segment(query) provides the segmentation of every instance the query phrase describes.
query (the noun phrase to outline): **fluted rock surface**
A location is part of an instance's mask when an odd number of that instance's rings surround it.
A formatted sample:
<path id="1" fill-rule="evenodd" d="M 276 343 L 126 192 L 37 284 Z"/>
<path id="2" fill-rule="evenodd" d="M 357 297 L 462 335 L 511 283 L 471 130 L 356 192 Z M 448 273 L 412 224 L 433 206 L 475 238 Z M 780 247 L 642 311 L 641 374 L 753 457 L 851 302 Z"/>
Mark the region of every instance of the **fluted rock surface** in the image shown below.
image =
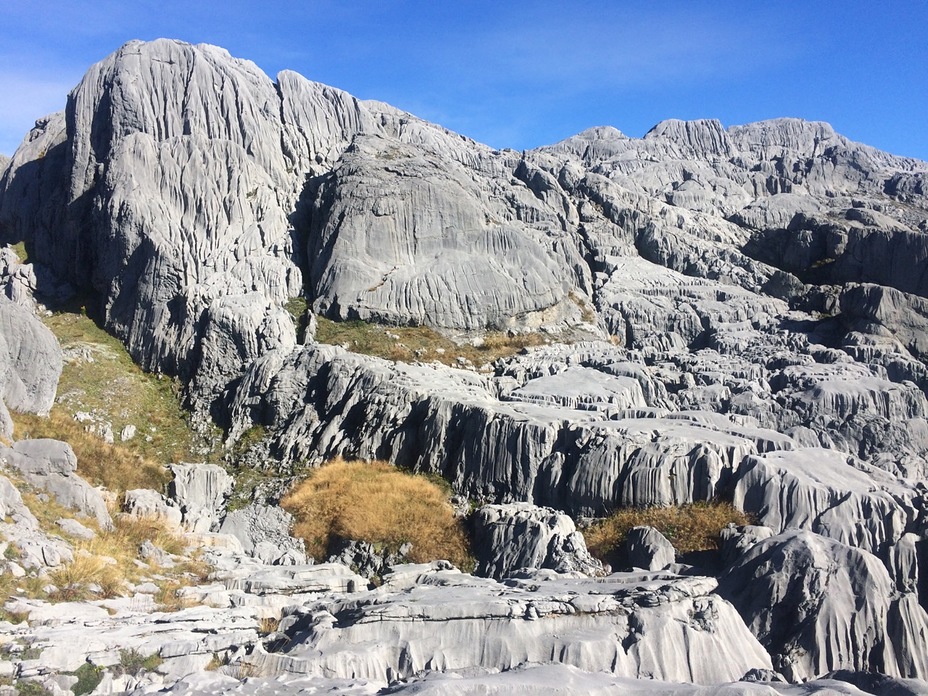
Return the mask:
<path id="1" fill-rule="evenodd" d="M 62 354 L 57 339 L 30 311 L 0 297 L 0 402 L 13 410 L 44 414 L 50 410 L 53 404 L 62 367 Z"/>
<path id="2" fill-rule="evenodd" d="M 792 530 L 756 543 L 720 581 L 719 593 L 734 604 L 752 631 L 773 656 L 775 668 L 793 681 L 817 677 L 836 669 L 880 672 L 892 676 L 924 678 L 928 667 L 923 648 L 928 616 L 913 600 L 913 595 L 896 595 L 888 571 L 874 555 L 806 531 Z"/>
<path id="3" fill-rule="evenodd" d="M 385 684 L 423 671 L 467 670 L 477 672 L 512 668 L 524 663 L 555 662 L 591 672 L 606 670 L 620 676 L 648 675 L 652 679 L 712 683 L 737 680 L 751 669 L 770 669 L 769 657 L 746 630 L 730 604 L 710 593 L 716 582 L 708 578 L 682 578 L 671 575 L 615 575 L 599 580 L 542 577 L 504 584 L 455 572 L 425 567 L 417 574 L 409 571 L 386 578 L 382 588 L 334 602 L 308 603 L 283 620 L 282 627 L 291 639 L 285 652 L 252 656 L 253 661 L 264 669 L 334 677 L 360 677 Z"/>
<path id="4" fill-rule="evenodd" d="M 583 535 L 577 531 L 571 518 L 552 509 L 517 503 L 506 505 L 488 505 L 477 510 L 471 520 L 473 531 L 473 549 L 477 561 L 476 574 L 501 580 L 522 569 L 549 569 L 562 573 L 582 573 L 595 576 L 604 574 L 603 565 L 589 554 Z"/>
<path id="5" fill-rule="evenodd" d="M 50 439 L 23 440 L 16 441 L 11 448 L 0 444 L 0 462 L 16 471 L 31 486 L 52 495 L 60 505 L 77 511 L 95 520 L 101 529 L 111 530 L 113 526 L 105 501 L 100 492 L 77 474 L 77 459 L 71 447 L 67 443 Z"/>
<path id="6" fill-rule="evenodd" d="M 867 467 L 834 450 L 813 449 L 774 452 L 748 457 L 740 469 L 734 487 L 734 502 L 736 506 L 754 515 L 759 523 L 772 528 L 778 533 L 790 528 L 806 529 L 885 558 L 889 547 L 900 539 L 910 522 L 918 517 L 916 491 L 903 485 L 893 477 L 880 470 Z"/>

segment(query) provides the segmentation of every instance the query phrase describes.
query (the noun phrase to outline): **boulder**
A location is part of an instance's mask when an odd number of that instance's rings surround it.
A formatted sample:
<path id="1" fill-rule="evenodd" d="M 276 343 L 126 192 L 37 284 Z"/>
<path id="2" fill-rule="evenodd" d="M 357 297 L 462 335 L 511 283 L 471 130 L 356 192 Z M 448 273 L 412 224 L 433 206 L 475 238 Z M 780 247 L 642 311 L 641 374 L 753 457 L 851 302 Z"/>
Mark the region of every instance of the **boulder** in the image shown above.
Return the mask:
<path id="1" fill-rule="evenodd" d="M 627 535 L 625 542 L 628 563 L 633 568 L 649 570 L 662 570 L 675 562 L 676 553 L 672 544 L 656 528 L 645 526 L 632 528 Z"/>
<path id="2" fill-rule="evenodd" d="M 756 544 L 775 535 L 774 531 L 768 527 L 756 525 L 745 525 L 739 526 L 731 523 L 721 530 L 719 538 L 720 550 L 723 564 L 726 568 L 739 560 L 744 553 Z"/>
<path id="3" fill-rule="evenodd" d="M 58 503 L 95 520 L 101 529 L 112 529 L 112 523 L 104 496 L 77 474 L 77 459 L 69 444 L 51 439 L 18 440 L 11 449 L 0 445 L 0 459 L 19 472 L 29 484 L 54 496 Z"/>
<path id="4" fill-rule="evenodd" d="M 38 520 L 25 504 L 19 491 L 10 479 L 0 474 L 0 535 L 7 540 L 4 544 L 10 544 L 16 549 L 19 559 L 17 567 L 34 568 L 56 567 L 73 559 L 72 548 L 60 537 L 46 535 L 40 528 Z M 10 571 L 18 574 L 14 567 Z"/>
<path id="5" fill-rule="evenodd" d="M 181 511 L 183 525 L 189 532 L 210 532 L 218 529 L 226 498 L 231 494 L 235 481 L 222 467 L 212 464 L 171 464 L 169 468 L 174 477 L 168 486 L 168 498 L 175 502 Z"/>
<path id="6" fill-rule="evenodd" d="M 923 679 L 928 672 L 928 662 L 922 649 L 924 632 L 928 626 L 928 615 L 912 601 L 914 595 L 897 595 L 886 567 L 872 554 L 804 530 L 790 530 L 756 543 L 720 578 L 718 592 L 734 604 L 750 629 L 771 654 L 774 667 L 792 681 L 811 679 L 835 670 L 870 671 L 894 677 L 912 677 Z"/>
<path id="7" fill-rule="evenodd" d="M 476 574 L 501 579 L 519 570 L 548 568 L 558 572 L 603 575 L 603 565 L 587 551 L 585 540 L 569 517 L 552 509 L 525 504 L 514 503 L 503 505 L 488 505 L 477 510 L 472 519 L 474 553 L 477 559 Z"/>
<path id="8" fill-rule="evenodd" d="M 279 506 L 252 503 L 245 507 L 227 512 L 220 525 L 219 532 L 235 536 L 241 543 L 244 551 L 267 563 L 296 564 L 304 564 L 306 560 L 303 541 L 292 537 L 289 532 L 293 522 L 293 517 Z"/>

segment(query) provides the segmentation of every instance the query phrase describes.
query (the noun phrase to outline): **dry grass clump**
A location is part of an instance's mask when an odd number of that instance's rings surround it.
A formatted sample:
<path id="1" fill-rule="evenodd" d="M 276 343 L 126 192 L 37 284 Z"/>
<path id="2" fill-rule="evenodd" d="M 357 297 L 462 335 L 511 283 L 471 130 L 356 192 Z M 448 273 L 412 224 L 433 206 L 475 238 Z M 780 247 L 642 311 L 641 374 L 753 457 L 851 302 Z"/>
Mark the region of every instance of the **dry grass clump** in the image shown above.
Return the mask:
<path id="1" fill-rule="evenodd" d="M 52 570 L 49 574 L 49 579 L 59 589 L 49 598 L 58 601 L 75 601 L 85 599 L 95 595 L 108 598 L 120 595 L 124 585 L 125 577 L 118 567 L 107 558 L 87 553 L 78 553 L 72 562 Z"/>
<path id="2" fill-rule="evenodd" d="M 150 541 L 161 550 L 173 554 L 180 554 L 185 550 L 184 538 L 164 525 L 162 520 L 155 518 L 141 518 L 121 513 L 113 518 L 114 530 L 102 531 L 85 519 L 86 526 L 93 528 L 97 535 L 93 539 L 74 542 L 74 561 L 51 572 L 51 582 L 60 589 L 50 599 L 68 601 L 92 597 L 113 597 L 123 594 L 126 582 L 137 582 L 146 571 L 136 563 L 140 560 L 139 549 L 143 542 Z M 190 568 L 185 563 L 176 567 L 159 569 L 159 574 L 169 578 L 168 583 L 189 583 Z M 145 564 L 151 564 L 150 558 Z"/>
<path id="3" fill-rule="evenodd" d="M 50 438 L 67 442 L 73 449 L 78 461 L 78 474 L 94 485 L 100 485 L 117 494 L 137 488 L 149 488 L 160 490 L 167 484 L 170 478 L 166 468 L 147 458 L 123 444 L 108 444 L 97 435 L 86 431 L 83 425 L 74 420 L 61 409 L 56 407 L 48 417 L 18 413 L 12 414 L 15 425 L 15 436 L 19 439 Z"/>
<path id="4" fill-rule="evenodd" d="M 171 554 L 184 554 L 186 543 L 180 534 L 168 526 L 161 518 L 153 517 L 143 517 L 126 514 L 119 514 L 114 517 L 114 530 L 99 536 L 94 540 L 103 545 L 101 552 L 106 550 L 122 552 L 130 551 L 133 557 L 142 543 L 148 540 L 161 550 Z"/>
<path id="5" fill-rule="evenodd" d="M 51 570 L 48 577 L 37 575 L 16 579 L 10 574 L 0 575 L 0 606 L 12 595 L 47 598 L 53 601 L 73 601 L 92 598 L 108 598 L 124 594 L 127 582 L 138 582 L 148 578 L 154 573 L 166 583 L 180 586 L 202 582 L 211 571 L 207 564 L 194 558 L 175 563 L 172 567 L 159 568 L 149 559 L 140 559 L 140 548 L 144 541 L 151 541 L 156 547 L 170 554 L 184 554 L 186 547 L 185 539 L 158 518 L 141 518 L 125 514 L 113 515 L 113 530 L 101 530 L 96 520 L 83 517 L 46 496 L 30 491 L 26 485 L 17 481 L 25 504 L 36 517 L 44 533 L 58 536 L 69 542 L 73 550 L 73 561 Z M 63 518 L 76 518 L 96 535 L 91 539 L 78 538 L 65 533 L 56 522 Z M 14 559 L 17 554 L 14 544 L 7 547 L 7 556 Z M 50 583 L 58 588 L 48 596 L 43 588 Z"/>
<path id="6" fill-rule="evenodd" d="M 719 532 L 731 522 L 739 525 L 750 524 L 750 517 L 727 502 L 711 501 L 669 507 L 627 508 L 619 509 L 609 517 L 594 524 L 583 532 L 588 548 L 593 555 L 601 559 L 607 558 L 624 541 L 631 528 L 639 526 L 651 526 L 660 531 L 673 545 L 679 554 L 718 549 Z"/>
<path id="7" fill-rule="evenodd" d="M 281 505 L 296 518 L 293 533 L 305 540 L 308 552 L 316 558 L 324 558 L 333 542 L 340 539 L 365 541 L 393 552 L 406 542 L 413 544 L 408 560 L 419 562 L 446 559 L 459 566 L 467 566 L 471 563 L 466 539 L 460 523 L 455 519 L 445 491 L 425 477 L 405 473 L 384 462 L 345 461 L 338 459 L 315 471 L 305 480 L 299 483 L 281 500 Z"/>
<path id="8" fill-rule="evenodd" d="M 452 366 L 459 366 L 459 357 L 477 366 L 517 354 L 526 347 L 542 345 L 550 341 L 541 333 L 530 333 L 510 335 L 506 332 L 488 331 L 479 347 L 468 343 L 458 344 L 433 329 L 423 326 L 389 326 L 358 320 L 337 322 L 318 316 L 315 340 L 321 343 L 345 345 L 353 352 L 380 357 L 394 361 L 409 362 L 417 360 L 425 362 L 435 361 Z"/>

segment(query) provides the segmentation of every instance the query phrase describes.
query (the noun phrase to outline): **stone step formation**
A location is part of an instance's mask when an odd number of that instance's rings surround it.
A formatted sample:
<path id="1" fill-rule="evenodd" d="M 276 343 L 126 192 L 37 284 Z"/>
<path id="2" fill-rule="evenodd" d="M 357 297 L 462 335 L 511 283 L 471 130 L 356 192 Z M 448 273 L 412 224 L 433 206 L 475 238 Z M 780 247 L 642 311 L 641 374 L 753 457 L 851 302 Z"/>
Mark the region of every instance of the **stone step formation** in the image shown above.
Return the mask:
<path id="1" fill-rule="evenodd" d="M 108 516 L 100 495 L 76 475 L 62 444 L 15 439 L 10 412 L 48 413 L 54 402 L 62 351 L 34 313 L 79 297 L 144 369 L 179 378 L 194 425 L 219 424 L 230 449 L 260 431 L 250 450 L 267 470 L 344 458 L 381 460 L 448 480 L 458 498 L 479 501 L 473 520 L 479 578 L 438 563 L 414 566 L 353 539 L 337 559 L 378 571 L 379 588 L 339 563 L 309 565 L 282 509 L 259 502 L 230 511 L 224 471 L 190 465 L 174 466 L 172 491 L 127 493 L 125 508 L 159 515 L 213 548 L 214 584 L 188 592 L 202 608 L 158 615 L 144 586 L 126 604 L 87 603 L 56 612 L 37 600 L 19 599 L 6 609 L 29 617 L 4 629 L 42 648 L 41 657 L 18 660 L 10 674 L 66 689 L 61 674 L 87 663 L 104 670 L 110 692 L 285 693 L 313 687 L 351 693 L 662 693 L 669 694 L 928 693 L 928 595 L 924 589 L 928 460 L 928 165 L 850 141 L 824 123 L 780 119 L 726 128 L 717 121 L 662 121 L 641 139 L 601 126 L 535 151 L 496 150 L 380 102 L 362 100 L 285 70 L 274 79 L 216 46 L 132 41 L 91 68 L 59 112 L 40 119 L 10 160 L 0 159 L 0 243 L 26 245 L 28 264 L 7 248 L 0 251 L 0 443 L 2 534 L 21 554 L 4 572 L 39 572 L 74 558 L 66 542 L 44 534 L 13 483 L 23 478 L 77 513 Z M 680 505 L 732 500 L 755 524 L 724 530 L 721 555 L 712 564 L 682 563 L 656 529 L 639 528 L 629 557 L 647 570 L 607 572 L 588 552 L 573 523 L 620 508 Z M 535 346 L 482 364 L 391 360 L 316 341 L 317 319 L 428 327 L 460 344 L 480 346 L 493 331 Z M 114 650 L 151 646 L 168 666 L 133 676 L 115 670 Z M 258 621 L 283 616 L 277 631 L 259 632 Z M 215 652 L 226 664 L 204 672 Z M 307 315 L 291 316 L 294 297 Z"/>

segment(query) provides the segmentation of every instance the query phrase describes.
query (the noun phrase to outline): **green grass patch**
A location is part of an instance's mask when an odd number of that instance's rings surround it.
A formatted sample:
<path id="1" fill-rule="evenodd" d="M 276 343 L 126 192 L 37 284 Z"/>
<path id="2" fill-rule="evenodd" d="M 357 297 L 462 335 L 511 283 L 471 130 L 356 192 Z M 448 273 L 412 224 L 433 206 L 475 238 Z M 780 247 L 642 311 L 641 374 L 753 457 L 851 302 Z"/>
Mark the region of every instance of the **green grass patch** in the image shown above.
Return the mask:
<path id="1" fill-rule="evenodd" d="M 135 436 L 121 445 L 126 451 L 160 464 L 186 460 L 200 461 L 204 459 L 201 440 L 190 427 L 180 402 L 178 385 L 170 378 L 145 372 L 134 363 L 120 341 L 96 325 L 86 314 L 78 312 L 59 312 L 45 318 L 45 323 L 57 337 L 65 354 L 65 364 L 58 387 L 58 394 L 53 414 L 72 416 L 77 412 L 89 413 L 95 422 L 110 422 L 117 442 L 124 427 L 132 424 L 137 430 Z M 55 437 L 54 432 L 47 432 L 44 437 Z M 40 429 L 36 423 L 30 423 L 31 428 Z"/>
<path id="2" fill-rule="evenodd" d="M 293 319 L 296 326 L 297 336 L 297 342 L 302 343 L 304 339 L 307 327 L 307 316 L 308 302 L 304 296 L 290 298 L 284 306 Z"/>
<path id="3" fill-rule="evenodd" d="M 402 362 L 422 361 L 427 362 L 435 361 L 452 366 L 460 366 L 462 357 L 468 363 L 479 366 L 516 354 L 528 347 L 542 345 L 551 341 L 542 333 L 510 334 L 498 331 L 487 331 L 478 347 L 467 342 L 459 344 L 434 329 L 424 326 L 392 326 L 357 320 L 337 322 L 323 317 L 317 317 L 316 342 L 346 346 L 349 351 Z"/>
<path id="4" fill-rule="evenodd" d="M 102 667 L 96 666 L 86 662 L 73 673 L 79 679 L 71 688 L 75 696 L 79 696 L 93 692 L 102 680 L 104 671 Z"/>
<path id="5" fill-rule="evenodd" d="M 30 262 L 25 242 L 23 241 L 10 245 L 10 246 L 17 256 L 20 262 L 24 264 Z"/>

